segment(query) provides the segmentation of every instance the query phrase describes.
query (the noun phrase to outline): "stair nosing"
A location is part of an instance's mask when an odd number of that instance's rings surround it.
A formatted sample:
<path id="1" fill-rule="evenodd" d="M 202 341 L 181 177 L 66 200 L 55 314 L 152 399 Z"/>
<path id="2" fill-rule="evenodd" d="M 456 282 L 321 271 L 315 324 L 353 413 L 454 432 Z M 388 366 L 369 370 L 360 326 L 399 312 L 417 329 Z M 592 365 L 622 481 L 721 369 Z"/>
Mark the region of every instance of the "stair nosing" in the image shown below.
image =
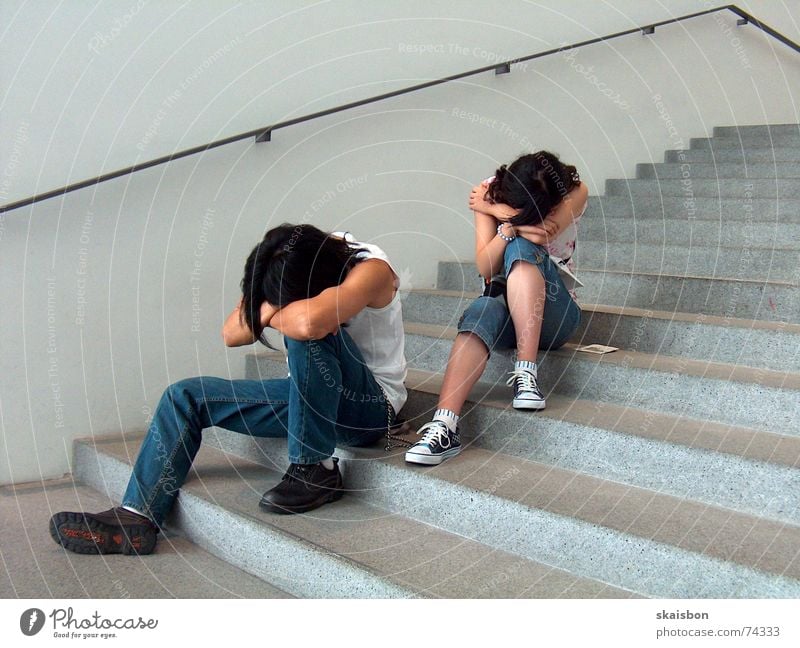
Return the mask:
<path id="1" fill-rule="evenodd" d="M 754 462 L 782 467 L 797 468 L 800 464 L 800 437 L 683 416 L 677 416 L 664 412 L 622 406 L 612 403 L 601 403 L 604 409 L 615 422 L 610 425 L 604 422 L 589 421 L 580 411 L 593 405 L 596 401 L 559 396 L 551 396 L 558 403 L 568 403 L 566 413 L 561 407 L 542 410 L 536 416 L 564 421 L 573 425 L 598 428 L 614 434 L 626 435 L 657 442 L 671 444 L 689 449 L 723 454 Z M 422 369 L 408 369 L 407 386 L 410 390 L 438 397 L 438 385 L 443 374 Z M 662 428 L 651 424 L 646 430 L 639 426 L 632 426 L 619 423 L 631 410 L 640 413 L 648 421 L 672 421 L 665 434 L 661 432 Z M 787 444 L 795 449 L 791 456 L 774 458 L 774 449 L 769 455 L 752 450 L 753 440 L 761 440 L 769 445 Z M 477 400 L 471 397 L 466 400 L 472 407 L 481 406 L 503 411 L 508 410 L 508 400 L 488 395 Z M 697 428 L 691 444 L 674 437 L 673 432 L 680 423 L 684 431 L 688 427 Z M 737 449 L 746 441 L 744 450 Z"/>
<path id="2" fill-rule="evenodd" d="M 706 281 L 737 284 L 756 284 L 754 285 L 782 288 L 797 288 L 797 282 L 774 280 L 766 280 L 742 278 L 717 276 L 689 275 L 676 275 L 668 273 L 660 273 L 637 271 L 609 270 L 581 266 L 578 272 L 579 276 L 583 272 L 595 274 L 653 278 L 661 280 L 683 280 Z M 438 290 L 436 289 L 420 289 L 423 290 Z"/>
<path id="3" fill-rule="evenodd" d="M 581 311 L 587 312 L 636 317 L 646 317 L 656 319 L 725 327 L 785 332 L 800 334 L 800 324 L 795 324 L 776 321 L 697 314 L 681 311 L 668 311 L 629 306 L 622 306 L 598 303 L 591 303 L 580 301 Z M 462 298 L 472 293 L 476 298 L 480 292 L 477 288 L 473 291 L 467 290 L 455 290 L 434 288 L 430 289 L 416 288 L 408 292 L 441 297 Z"/>
<path id="4" fill-rule="evenodd" d="M 568 355 L 581 361 L 617 365 L 624 365 L 634 368 L 660 372 L 685 374 L 697 377 L 751 384 L 779 389 L 800 390 L 800 372 L 790 372 L 768 369 L 747 367 L 730 363 L 692 359 L 687 357 L 645 353 L 621 348 L 616 352 L 601 355 L 591 354 L 581 354 L 577 349 L 580 345 L 573 343 L 566 343 L 560 349 L 547 352 L 563 358 Z M 450 326 L 407 321 L 403 323 L 406 333 L 416 334 L 454 340 L 457 334 L 457 328 Z M 754 374 L 759 380 L 753 380 L 750 374 Z M 675 372 L 674 367 L 679 367 L 679 371 Z"/>
<path id="5" fill-rule="evenodd" d="M 393 588 L 414 597 L 423 596 L 442 597 L 435 592 L 446 580 L 441 581 L 432 586 L 422 586 L 402 576 L 410 571 L 413 565 L 403 564 L 400 570 L 389 572 L 359 560 L 358 555 L 367 552 L 341 553 L 330 546 L 287 528 L 282 527 L 270 522 L 269 513 L 261 517 L 240 509 L 216 502 L 213 497 L 206 495 L 201 476 L 201 481 L 189 480 L 181 487 L 181 491 L 193 496 L 207 506 L 222 508 L 228 514 L 245 519 L 272 534 L 280 535 L 329 559 L 342 562 L 351 569 L 365 572 L 369 577 L 388 584 Z M 606 589 L 627 595 L 642 596 L 632 590 L 605 582 L 598 579 L 572 573 L 562 567 L 547 564 L 500 548 L 492 547 L 475 539 L 383 508 L 351 493 L 350 497 L 361 501 L 360 505 L 392 518 L 400 524 L 424 529 L 429 539 L 433 533 L 442 538 L 449 536 L 455 543 L 455 548 L 462 549 L 465 543 L 486 551 L 482 558 L 499 555 L 516 563 L 523 559 L 534 568 L 546 571 L 548 576 L 552 571 L 563 577 L 574 579 L 573 585 L 590 584 L 600 588 L 601 592 Z M 209 461 L 217 455 L 225 460 L 225 465 L 232 465 L 231 456 L 246 466 L 263 470 L 266 466 L 208 444 L 203 444 L 204 461 Z M 98 444 L 90 438 L 79 439 L 75 441 L 93 449 L 97 452 L 103 452 L 103 446 L 113 446 L 135 440 L 141 435 L 127 435 L 126 440 L 109 438 Z M 123 456 L 106 447 L 105 455 L 131 469 L 133 460 L 128 452 Z M 290 516 L 282 516 L 274 520 L 291 522 Z M 279 476 L 273 469 L 269 471 Z"/>
<path id="6" fill-rule="evenodd" d="M 383 456 L 380 449 L 360 448 L 338 450 L 346 461 L 349 453 L 362 469 L 367 461 L 377 460 L 378 464 L 404 475 L 415 475 L 419 478 L 445 484 L 448 488 L 471 492 L 503 506 L 514 506 L 524 515 L 536 512 L 590 528 L 597 527 L 648 543 L 679 552 L 686 552 L 718 563 L 729 564 L 764 575 L 800 582 L 800 566 L 793 555 L 786 557 L 777 550 L 767 560 L 777 561 L 778 565 L 764 566 L 763 562 L 769 548 L 779 536 L 785 542 L 788 534 L 800 536 L 800 526 L 773 520 L 612 480 L 475 447 L 467 447 L 459 456 L 462 463 L 446 462 L 440 466 L 424 468 L 408 465 L 401 454 Z M 570 485 L 579 484 L 581 493 L 590 492 L 588 500 L 572 491 L 571 498 L 587 501 L 601 493 L 603 498 L 615 501 L 611 511 L 627 497 L 670 510 L 667 520 L 675 516 L 672 527 L 666 529 L 662 521 L 654 531 L 648 530 L 647 520 L 641 518 L 641 510 L 626 523 L 608 518 L 609 510 L 592 512 L 581 507 L 569 512 L 559 498 L 570 492 L 559 486 L 560 479 Z M 691 536 L 691 531 L 706 530 L 699 538 L 718 537 L 726 530 L 731 533 L 731 524 L 747 539 L 754 531 L 763 536 L 758 546 L 741 553 L 741 544 L 731 553 Z M 529 485 L 522 498 L 509 493 L 509 480 L 504 481 L 493 475 L 508 475 L 513 469 L 513 475 L 525 474 Z M 476 471 L 464 471 L 464 459 L 483 468 L 491 465 L 493 471 L 478 477 Z M 556 491 L 541 501 L 535 500 L 544 490 L 543 479 Z M 478 540 L 488 546 L 497 546 L 484 539 Z M 625 589 L 632 589 L 628 586 L 611 585 Z M 691 515 L 698 510 L 704 515 Z"/>

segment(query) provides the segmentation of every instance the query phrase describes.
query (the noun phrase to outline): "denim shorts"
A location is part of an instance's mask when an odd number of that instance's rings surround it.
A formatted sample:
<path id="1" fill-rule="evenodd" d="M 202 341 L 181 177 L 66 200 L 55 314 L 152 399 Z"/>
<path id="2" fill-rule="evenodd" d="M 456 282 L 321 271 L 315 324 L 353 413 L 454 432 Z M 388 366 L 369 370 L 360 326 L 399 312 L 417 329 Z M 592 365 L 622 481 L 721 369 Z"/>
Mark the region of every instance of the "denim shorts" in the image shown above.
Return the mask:
<path id="1" fill-rule="evenodd" d="M 539 349 L 555 349 L 567 342 L 577 329 L 581 318 L 581 309 L 568 292 L 557 268 L 544 247 L 533 243 L 521 237 L 517 237 L 507 245 L 504 258 L 504 271 L 507 278 L 518 261 L 536 265 L 544 276 L 546 297 L 539 345 Z M 458 323 L 458 332 L 470 332 L 478 336 L 485 344 L 490 353 L 495 349 L 515 348 L 517 344 L 516 334 L 511 316 L 504 298 L 483 296 L 478 298 L 466 309 Z"/>

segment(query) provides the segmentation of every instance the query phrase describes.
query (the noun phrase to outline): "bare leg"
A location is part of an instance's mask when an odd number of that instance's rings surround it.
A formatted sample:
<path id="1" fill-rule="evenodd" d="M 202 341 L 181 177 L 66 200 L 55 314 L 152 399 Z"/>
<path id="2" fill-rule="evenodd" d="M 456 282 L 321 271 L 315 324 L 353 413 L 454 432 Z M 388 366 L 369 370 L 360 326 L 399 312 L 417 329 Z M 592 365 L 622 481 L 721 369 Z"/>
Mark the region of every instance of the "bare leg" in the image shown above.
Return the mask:
<path id="1" fill-rule="evenodd" d="M 545 280 L 539 268 L 533 264 L 519 261 L 514 264 L 508 276 L 506 297 L 517 337 L 517 359 L 536 362 L 545 304 Z"/>
<path id="2" fill-rule="evenodd" d="M 439 400 L 438 408 L 451 410 L 454 414 L 460 414 L 461 409 L 470 391 L 482 374 L 488 361 L 488 351 L 484 343 L 478 336 L 468 332 L 463 332 L 458 334 L 454 342 L 447 365 Z"/>

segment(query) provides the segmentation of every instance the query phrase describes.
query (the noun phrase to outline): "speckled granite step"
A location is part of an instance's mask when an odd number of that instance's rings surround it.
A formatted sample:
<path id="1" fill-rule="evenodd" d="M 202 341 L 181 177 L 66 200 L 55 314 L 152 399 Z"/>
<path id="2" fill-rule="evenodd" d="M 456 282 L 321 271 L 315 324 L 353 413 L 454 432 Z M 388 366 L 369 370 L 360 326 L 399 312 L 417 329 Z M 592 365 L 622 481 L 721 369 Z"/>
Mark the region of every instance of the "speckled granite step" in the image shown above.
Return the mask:
<path id="1" fill-rule="evenodd" d="M 296 596 L 337 598 L 446 597 L 616 598 L 633 596 L 631 592 L 508 552 L 395 513 L 348 494 L 340 501 L 303 515 L 276 515 L 261 511 L 257 505 L 262 493 L 279 481 L 282 472 L 275 472 L 274 465 L 259 463 L 213 448 L 213 433 L 206 432 L 207 441 L 195 461 L 192 476 L 184 486 L 167 524 L 210 552 Z M 86 481 L 106 488 L 113 498 L 119 498 L 124 490 L 141 437 L 125 439 L 83 440 L 76 443 L 76 474 Z"/>
<path id="2" fill-rule="evenodd" d="M 286 598 L 290 595 L 271 584 L 245 572 L 206 551 L 183 536 L 168 532 L 162 534 L 154 552 L 145 558 L 116 555 L 99 557 L 68 552 L 53 542 L 48 529 L 49 518 L 57 511 L 103 511 L 119 504 L 104 494 L 69 477 L 45 482 L 19 484 L 0 488 L 0 552 L 3 566 L 0 570 L 0 598 L 73 599 L 228 598 Z"/>
<path id="3" fill-rule="evenodd" d="M 765 162 L 745 164 L 716 161 L 716 163 L 686 161 L 679 163 L 639 163 L 636 167 L 636 178 L 645 179 L 704 178 L 734 179 L 757 178 L 800 178 L 800 162 L 783 161 L 779 162 Z"/>
<path id="4" fill-rule="evenodd" d="M 796 199 L 800 198 L 800 178 L 773 178 L 767 179 L 763 178 L 745 179 L 710 179 L 700 178 L 656 180 L 628 179 L 608 179 L 605 184 L 606 194 L 626 196 L 637 195 L 660 196 L 679 196 L 689 200 L 695 197 L 716 197 L 746 199 L 756 198 L 763 199 Z"/>
<path id="5" fill-rule="evenodd" d="M 480 448 L 471 445 L 456 458 L 432 469 L 405 464 L 402 450 L 388 453 L 379 448 L 336 449 L 342 459 L 348 487 L 355 488 L 363 500 L 482 542 L 547 564 L 558 565 L 582 576 L 599 579 L 647 596 L 757 596 L 781 596 L 800 591 L 800 565 L 793 565 L 795 554 L 788 549 L 800 538 L 800 528 L 703 504 Z M 258 439 L 216 430 L 212 441 L 230 452 L 267 464 L 286 462 L 284 440 Z"/>

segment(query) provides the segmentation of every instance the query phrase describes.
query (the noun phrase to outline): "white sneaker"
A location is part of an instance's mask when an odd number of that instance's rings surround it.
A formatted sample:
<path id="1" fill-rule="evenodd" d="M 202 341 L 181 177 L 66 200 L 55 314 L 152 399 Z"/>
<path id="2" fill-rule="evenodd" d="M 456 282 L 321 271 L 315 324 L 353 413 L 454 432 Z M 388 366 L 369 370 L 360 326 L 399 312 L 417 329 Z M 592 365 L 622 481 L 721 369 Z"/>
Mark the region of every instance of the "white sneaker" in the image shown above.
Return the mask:
<path id="1" fill-rule="evenodd" d="M 512 404 L 515 409 L 540 410 L 545 409 L 546 405 L 545 398 L 537 386 L 536 377 L 532 372 L 526 369 L 515 369 L 510 375 L 506 385 L 514 385 L 515 393 Z"/>

